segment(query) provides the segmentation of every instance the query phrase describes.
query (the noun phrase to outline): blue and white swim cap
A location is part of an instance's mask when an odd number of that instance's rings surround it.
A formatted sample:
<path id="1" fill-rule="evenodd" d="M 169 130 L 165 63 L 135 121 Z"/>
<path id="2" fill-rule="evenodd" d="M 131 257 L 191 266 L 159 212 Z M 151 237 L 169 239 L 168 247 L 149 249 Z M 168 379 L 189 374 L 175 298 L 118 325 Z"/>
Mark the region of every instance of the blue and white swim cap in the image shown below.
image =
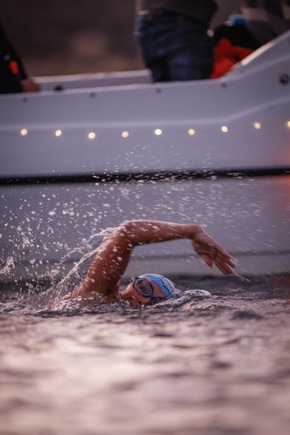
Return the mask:
<path id="1" fill-rule="evenodd" d="M 143 274 L 145 275 L 141 275 L 138 277 L 148 279 L 154 282 L 162 289 L 165 294 L 167 298 L 177 298 L 181 296 L 180 291 L 176 289 L 174 283 L 170 280 L 162 275 L 158 274 Z"/>

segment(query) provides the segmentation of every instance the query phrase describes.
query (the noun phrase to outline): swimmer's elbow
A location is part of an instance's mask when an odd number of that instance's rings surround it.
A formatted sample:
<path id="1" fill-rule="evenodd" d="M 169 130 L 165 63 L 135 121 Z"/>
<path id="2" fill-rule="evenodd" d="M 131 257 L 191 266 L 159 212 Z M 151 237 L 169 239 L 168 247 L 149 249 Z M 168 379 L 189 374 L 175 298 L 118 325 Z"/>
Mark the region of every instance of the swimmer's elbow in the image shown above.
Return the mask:
<path id="1" fill-rule="evenodd" d="M 138 221 L 133 221 L 135 220 L 129 221 L 128 220 L 123 222 L 122 223 L 117 229 L 118 236 L 125 238 L 128 242 L 133 242 L 135 238 L 136 231 L 138 227 Z"/>
<path id="2" fill-rule="evenodd" d="M 137 221 L 130 221 L 126 220 L 128 221 L 123 221 L 119 227 L 117 229 L 120 234 L 123 234 L 127 236 L 131 234 L 134 234 L 136 230 Z"/>

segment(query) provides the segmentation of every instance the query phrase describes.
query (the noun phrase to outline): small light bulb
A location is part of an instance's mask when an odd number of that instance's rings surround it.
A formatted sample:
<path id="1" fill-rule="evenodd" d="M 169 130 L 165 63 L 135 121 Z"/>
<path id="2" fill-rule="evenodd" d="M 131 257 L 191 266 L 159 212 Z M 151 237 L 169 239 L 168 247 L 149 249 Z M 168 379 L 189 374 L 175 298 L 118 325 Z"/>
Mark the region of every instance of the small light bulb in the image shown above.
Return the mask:
<path id="1" fill-rule="evenodd" d="M 24 128 L 20 131 L 20 135 L 25 136 L 28 134 L 28 130 Z"/>

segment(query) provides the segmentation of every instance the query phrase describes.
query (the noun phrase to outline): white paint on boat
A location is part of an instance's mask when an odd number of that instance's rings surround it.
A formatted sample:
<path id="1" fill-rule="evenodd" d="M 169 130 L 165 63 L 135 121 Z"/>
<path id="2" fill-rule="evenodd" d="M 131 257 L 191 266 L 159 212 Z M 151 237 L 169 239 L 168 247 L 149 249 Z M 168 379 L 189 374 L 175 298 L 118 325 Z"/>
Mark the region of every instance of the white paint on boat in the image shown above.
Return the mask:
<path id="1" fill-rule="evenodd" d="M 239 260 L 238 274 L 289 273 L 290 183 L 290 140 L 290 31 L 255 52 L 222 79 L 179 83 L 149 84 L 148 71 L 39 79 L 43 91 L 38 94 L 24 94 L 4 95 L 0 96 L 0 141 L 1 145 L 0 174 L 1 179 L 0 196 L 2 213 L 1 222 L 1 256 L 3 263 L 11 254 L 17 261 L 9 279 L 33 274 L 45 275 L 50 266 L 92 233 L 108 226 L 113 226 L 128 218 L 154 218 L 188 222 L 195 221 L 206 224 L 209 231 Z M 138 248 L 127 274 L 150 271 L 164 273 L 197 274 L 217 273 L 202 266 L 198 260 L 192 262 L 190 246 L 182 241 L 169 244 Z M 163 181 L 150 178 L 150 174 L 166 173 L 183 174 L 206 171 L 209 177 L 176 181 Z M 89 183 L 43 184 L 43 178 L 85 176 L 96 173 L 97 179 Z M 21 252 L 20 231 L 34 242 L 26 244 Z M 244 177 L 226 178 L 227 173 L 240 172 Z M 125 178 L 132 173 L 140 179 L 129 182 Z M 108 182 L 107 175 L 120 176 L 119 180 Z M 67 266 L 78 259 L 76 255 L 66 262 Z M 262 171 L 269 177 L 260 177 Z M 216 177 L 222 171 L 224 178 Z M 274 176 L 275 170 L 283 174 Z"/>

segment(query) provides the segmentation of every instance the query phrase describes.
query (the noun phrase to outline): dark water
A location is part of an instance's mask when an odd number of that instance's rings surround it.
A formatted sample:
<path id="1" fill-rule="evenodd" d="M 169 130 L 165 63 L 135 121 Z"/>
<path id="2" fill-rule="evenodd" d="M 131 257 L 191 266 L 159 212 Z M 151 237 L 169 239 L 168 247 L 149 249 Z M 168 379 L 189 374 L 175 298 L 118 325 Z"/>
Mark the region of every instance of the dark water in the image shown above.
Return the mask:
<path id="1" fill-rule="evenodd" d="M 179 279 L 177 283 L 180 288 L 197 288 L 209 291 L 212 295 L 190 292 L 174 304 L 163 304 L 137 311 L 126 307 L 110 307 L 107 311 L 96 308 L 82 312 L 75 310 L 49 311 L 39 307 L 39 285 L 36 290 L 12 292 L 6 287 L 0 291 L 0 434 L 6 434 L 196 434 L 288 434 L 290 422 L 289 406 L 290 400 L 290 307 L 288 303 L 289 277 L 268 277 L 243 279 L 237 278 Z"/>

